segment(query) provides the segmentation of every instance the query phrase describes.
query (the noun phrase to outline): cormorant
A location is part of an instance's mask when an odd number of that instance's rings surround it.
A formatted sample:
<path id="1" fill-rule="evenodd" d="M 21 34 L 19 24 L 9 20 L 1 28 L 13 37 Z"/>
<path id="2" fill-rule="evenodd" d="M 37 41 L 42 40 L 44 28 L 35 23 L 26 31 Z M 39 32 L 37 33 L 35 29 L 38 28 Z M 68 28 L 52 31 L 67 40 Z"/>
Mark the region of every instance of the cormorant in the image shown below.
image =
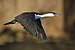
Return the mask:
<path id="1" fill-rule="evenodd" d="M 40 18 L 50 17 L 54 17 L 54 16 L 59 14 L 52 12 L 39 13 L 37 12 L 25 12 L 15 17 L 15 19 L 9 22 L 4 24 L 5 25 L 11 24 L 15 24 L 17 22 L 21 24 L 24 28 L 25 29 L 33 36 L 36 36 L 38 39 L 43 40 L 47 40 L 47 37 L 43 28 L 41 24 Z"/>

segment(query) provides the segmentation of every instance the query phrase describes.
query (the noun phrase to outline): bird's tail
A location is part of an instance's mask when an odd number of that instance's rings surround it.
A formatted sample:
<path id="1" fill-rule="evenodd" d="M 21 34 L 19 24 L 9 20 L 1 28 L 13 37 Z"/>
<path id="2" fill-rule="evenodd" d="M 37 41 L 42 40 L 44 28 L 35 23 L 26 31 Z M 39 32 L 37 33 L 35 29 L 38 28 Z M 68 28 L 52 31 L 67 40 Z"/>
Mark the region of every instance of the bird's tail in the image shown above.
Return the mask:
<path id="1" fill-rule="evenodd" d="M 18 21 L 15 20 L 13 20 L 11 21 L 4 24 L 5 25 L 14 24 Z"/>

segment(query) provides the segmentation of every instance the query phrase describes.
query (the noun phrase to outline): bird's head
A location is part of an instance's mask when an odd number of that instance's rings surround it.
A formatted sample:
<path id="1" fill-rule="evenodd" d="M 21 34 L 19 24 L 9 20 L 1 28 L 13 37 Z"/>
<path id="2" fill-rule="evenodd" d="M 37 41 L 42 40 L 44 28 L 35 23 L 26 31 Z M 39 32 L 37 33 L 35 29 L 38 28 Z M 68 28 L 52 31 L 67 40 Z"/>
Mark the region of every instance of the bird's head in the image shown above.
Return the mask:
<path id="1" fill-rule="evenodd" d="M 53 12 L 49 12 L 55 16 L 60 16 L 61 14 Z"/>

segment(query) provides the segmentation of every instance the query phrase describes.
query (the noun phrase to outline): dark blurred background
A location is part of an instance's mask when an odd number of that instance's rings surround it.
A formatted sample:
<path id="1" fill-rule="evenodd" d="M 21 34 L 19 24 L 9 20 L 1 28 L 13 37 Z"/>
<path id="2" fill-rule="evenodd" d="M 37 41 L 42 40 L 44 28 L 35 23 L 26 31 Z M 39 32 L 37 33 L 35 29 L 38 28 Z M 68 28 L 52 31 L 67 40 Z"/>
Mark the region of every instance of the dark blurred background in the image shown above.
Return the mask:
<path id="1" fill-rule="evenodd" d="M 75 8 L 74 3 L 75 5 L 75 0 L 0 0 L 0 50 L 36 50 L 34 49 L 39 50 L 75 50 L 75 42 L 74 44 L 75 40 L 75 16 L 74 18 L 75 14 L 74 15 L 75 11 Z M 57 16 L 53 18 L 49 18 L 41 19 L 42 25 L 48 38 L 48 41 L 46 42 L 39 41 L 39 40 L 34 38 L 25 30 L 23 28 L 19 23 L 12 25 L 4 26 L 3 24 L 14 19 L 14 17 L 18 16 L 17 15 L 22 13 L 23 12 L 28 12 L 30 11 L 43 12 L 47 12 L 51 11 L 56 12 L 60 14 L 61 14 L 61 16 Z"/>

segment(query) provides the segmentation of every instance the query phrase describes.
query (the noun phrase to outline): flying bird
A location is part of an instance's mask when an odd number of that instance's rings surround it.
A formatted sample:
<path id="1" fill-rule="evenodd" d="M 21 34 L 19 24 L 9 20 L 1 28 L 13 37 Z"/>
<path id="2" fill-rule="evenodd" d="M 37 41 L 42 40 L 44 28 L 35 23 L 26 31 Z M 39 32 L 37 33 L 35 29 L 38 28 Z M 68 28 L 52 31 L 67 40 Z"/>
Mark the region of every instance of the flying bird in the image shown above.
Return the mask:
<path id="1" fill-rule="evenodd" d="M 53 17 L 59 14 L 52 12 L 39 13 L 37 12 L 25 12 L 23 13 L 19 14 L 21 15 L 16 16 L 14 20 L 11 21 L 4 24 L 4 25 L 15 24 L 16 22 L 20 23 L 23 27 L 25 29 L 33 36 L 34 36 L 41 40 L 47 40 L 47 37 L 43 28 L 41 24 L 41 20 L 39 19 L 47 17 Z"/>

